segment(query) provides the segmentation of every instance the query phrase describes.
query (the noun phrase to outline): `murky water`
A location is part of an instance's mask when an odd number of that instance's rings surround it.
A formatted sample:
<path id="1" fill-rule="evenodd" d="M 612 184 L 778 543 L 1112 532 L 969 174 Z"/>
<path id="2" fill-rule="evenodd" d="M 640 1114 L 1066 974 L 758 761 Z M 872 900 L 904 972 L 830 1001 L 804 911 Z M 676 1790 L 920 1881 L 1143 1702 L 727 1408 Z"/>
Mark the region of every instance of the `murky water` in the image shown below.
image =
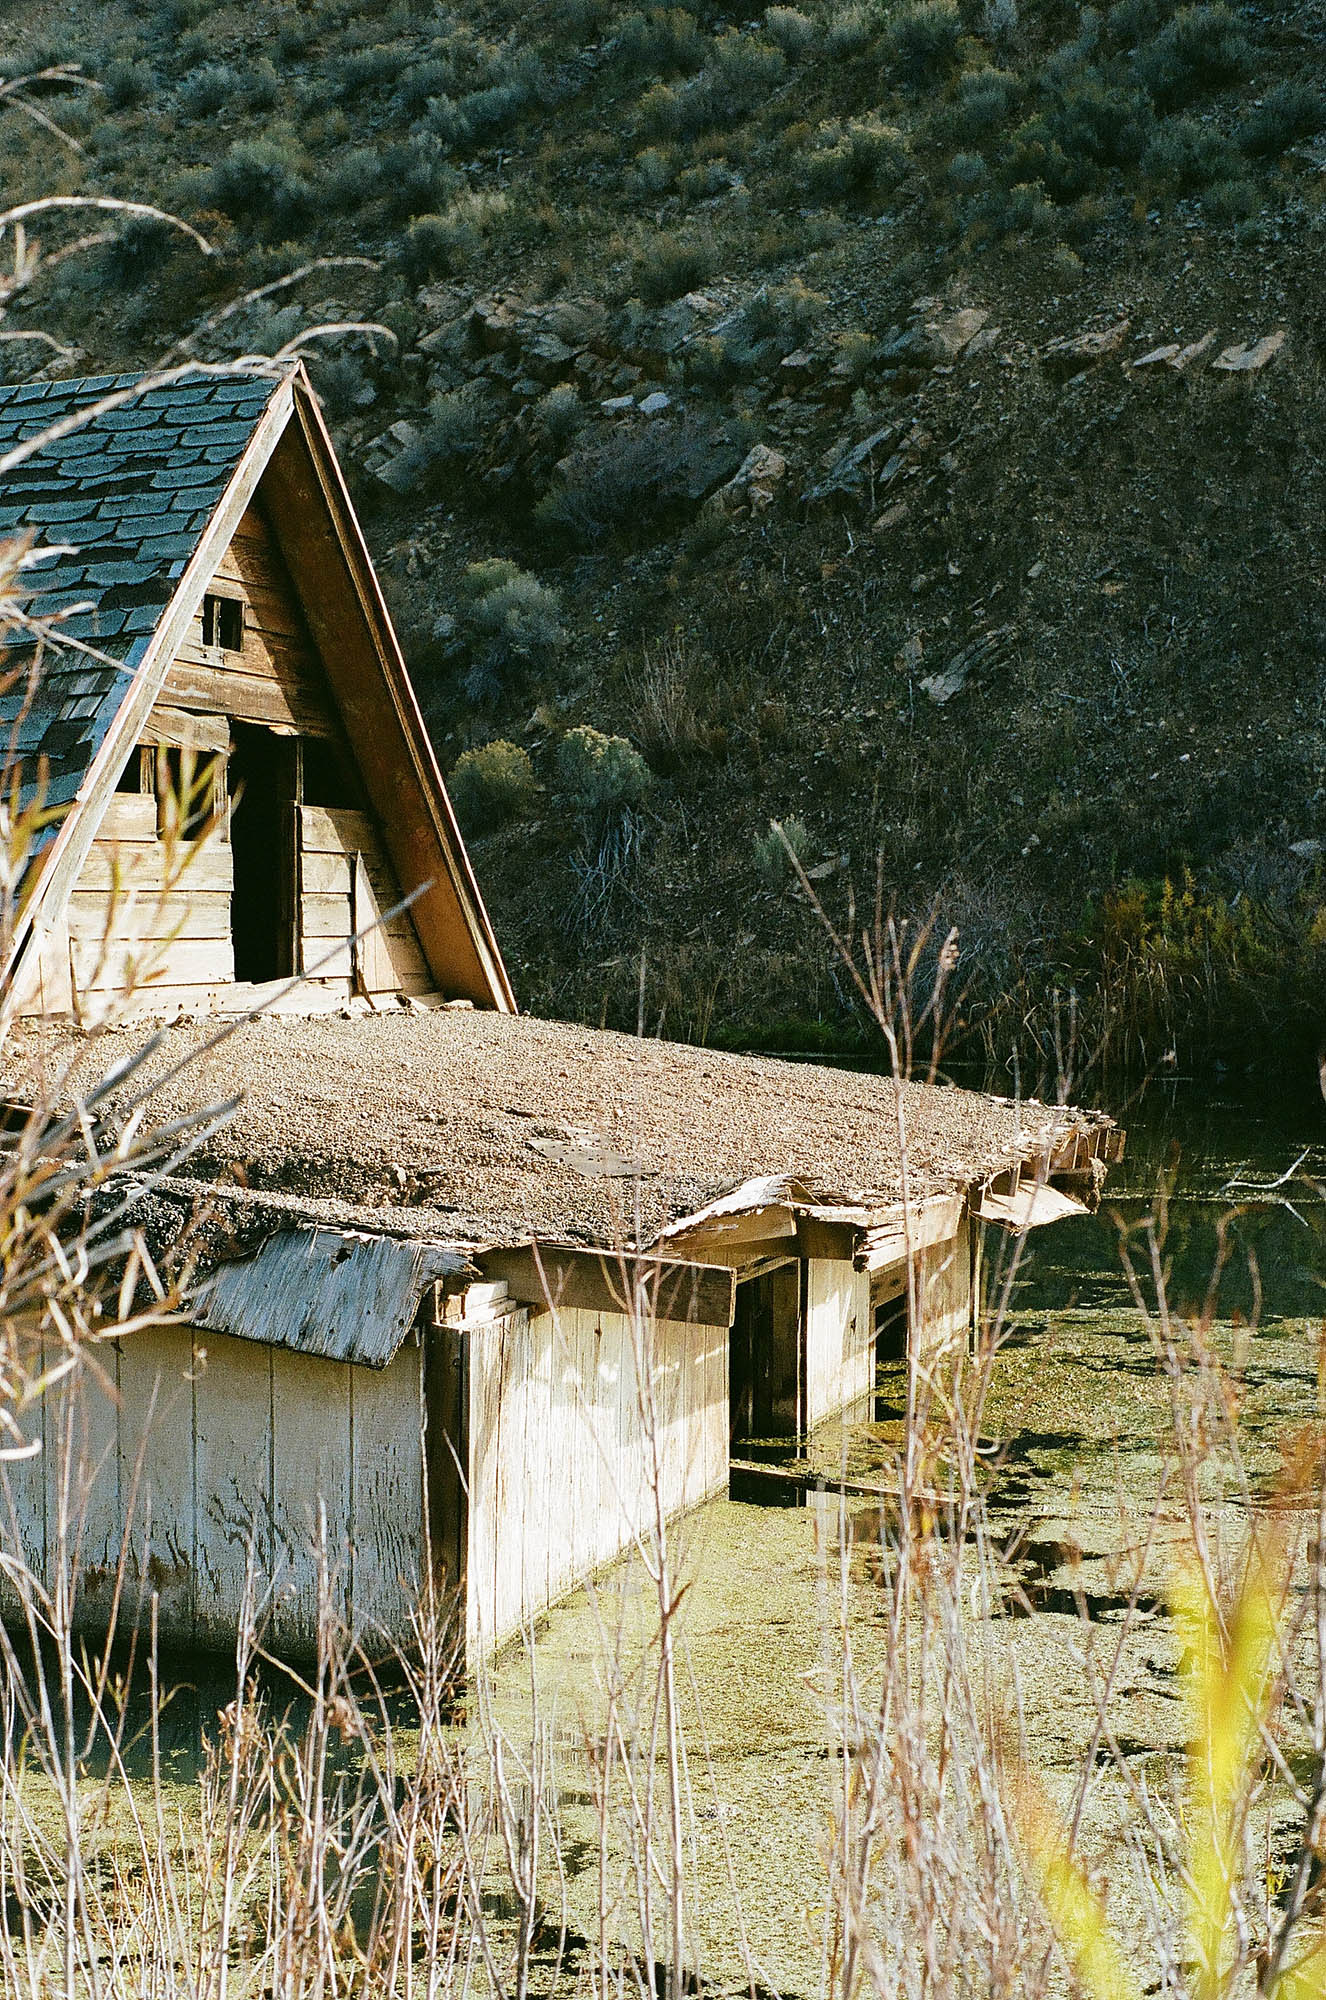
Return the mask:
<path id="1" fill-rule="evenodd" d="M 1129 1134 L 1125 1159 L 1111 1170 L 1099 1215 L 1037 1232 L 1023 1262 L 1019 1306 L 1120 1308 L 1130 1301 L 1120 1257 L 1120 1228 L 1131 1231 L 1136 1255 L 1145 1254 L 1136 1232 L 1163 1189 L 1168 1195 L 1168 1225 L 1164 1247 L 1171 1302 L 1182 1310 L 1203 1302 L 1222 1251 L 1226 1258 L 1219 1288 L 1219 1316 L 1272 1319 L 1326 1316 L 1326 1107 L 1313 1077 L 1299 1091 L 1235 1088 L 1189 1079 L 1156 1080 L 1137 1093 L 1108 1093 L 1103 1102 Z"/>

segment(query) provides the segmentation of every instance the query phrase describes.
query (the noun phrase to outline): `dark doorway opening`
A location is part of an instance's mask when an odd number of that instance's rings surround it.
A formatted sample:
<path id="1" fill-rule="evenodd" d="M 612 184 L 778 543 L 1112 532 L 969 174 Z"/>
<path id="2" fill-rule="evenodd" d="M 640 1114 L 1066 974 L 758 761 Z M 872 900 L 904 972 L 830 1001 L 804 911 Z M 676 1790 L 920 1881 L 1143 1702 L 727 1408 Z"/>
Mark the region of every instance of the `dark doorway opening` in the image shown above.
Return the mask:
<path id="1" fill-rule="evenodd" d="M 876 1389 L 873 1420 L 880 1423 L 898 1415 L 896 1375 L 886 1381 L 882 1371 L 896 1371 L 898 1365 L 907 1359 L 908 1300 L 905 1292 L 899 1296 L 876 1304 L 874 1310 Z"/>
<path id="2" fill-rule="evenodd" d="M 791 1261 L 738 1283 L 729 1352 L 730 1439 L 732 1443 L 799 1436 L 801 1424 L 800 1266 Z"/>
<path id="3" fill-rule="evenodd" d="M 295 821 L 296 743 L 260 726 L 233 724 L 229 766 L 230 826 L 233 866 L 231 921 L 236 980 L 258 982 L 287 977 L 295 971 Z"/>

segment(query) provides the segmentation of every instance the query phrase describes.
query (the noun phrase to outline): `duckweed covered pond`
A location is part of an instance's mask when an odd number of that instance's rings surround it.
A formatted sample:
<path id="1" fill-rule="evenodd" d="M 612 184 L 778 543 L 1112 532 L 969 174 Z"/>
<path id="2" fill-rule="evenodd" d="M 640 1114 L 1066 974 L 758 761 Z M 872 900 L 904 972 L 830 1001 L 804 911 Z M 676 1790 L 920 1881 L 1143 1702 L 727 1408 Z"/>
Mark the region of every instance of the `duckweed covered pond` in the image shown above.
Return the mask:
<path id="1" fill-rule="evenodd" d="M 1046 1793 L 1066 1804 L 1098 1730 L 1088 1662 L 1094 1647 L 1112 1644 L 1135 1606 L 1111 1692 L 1111 1722 L 1121 1754 L 1159 1784 L 1187 1741 L 1167 1591 L 1186 1532 L 1173 1480 L 1170 1392 L 1120 1260 L 1124 1243 L 1153 1312 L 1158 1272 L 1173 1314 L 1206 1315 L 1209 1344 L 1235 1370 L 1244 1458 L 1255 1496 L 1276 1490 L 1286 1441 L 1318 1411 L 1318 1336 L 1326 1299 L 1326 1113 L 1315 1091 L 1277 1101 L 1174 1083 L 1117 1110 L 1131 1137 L 1099 1213 L 1032 1236 L 1006 1300 L 1001 1345 L 982 1426 L 989 1467 L 990 1527 L 1001 1591 L 982 1643 Z M 681 1558 L 688 1587 L 680 1618 L 695 1857 L 703 1890 L 696 1919 L 705 1978 L 735 1990 L 743 1981 L 743 1936 L 762 1981 L 787 1993 L 814 1993 L 821 1961 L 825 1846 L 831 1835 L 846 1655 L 860 1691 L 878 1684 L 884 1645 L 880 1503 L 826 1493 L 799 1509 L 712 1502 L 681 1527 Z M 606 1682 L 637 1659 L 655 1607 L 639 1564 L 630 1562 L 550 1614 L 529 1655 L 508 1654 L 495 1676 L 494 1711 L 515 1736 L 535 1689 L 541 1725 L 557 1745 L 569 1843 L 566 1895 L 574 1929 L 592 1937 L 600 1883 L 588 1747 L 602 1738 Z M 881 1375 L 877 1422 L 825 1427 L 811 1442 L 811 1463 L 827 1480 L 885 1481 L 901 1434 L 902 1369 Z M 1101 1767 L 1088 1793 L 1083 1845 L 1109 1873 L 1121 1922 L 1131 1897 L 1120 1851 L 1128 1805 L 1117 1772 Z M 1225 1469 L 1211 1466 L 1205 1490 L 1217 1543 L 1241 1545 L 1247 1512 Z M 1165 1203 L 1154 1255 L 1144 1224 Z"/>

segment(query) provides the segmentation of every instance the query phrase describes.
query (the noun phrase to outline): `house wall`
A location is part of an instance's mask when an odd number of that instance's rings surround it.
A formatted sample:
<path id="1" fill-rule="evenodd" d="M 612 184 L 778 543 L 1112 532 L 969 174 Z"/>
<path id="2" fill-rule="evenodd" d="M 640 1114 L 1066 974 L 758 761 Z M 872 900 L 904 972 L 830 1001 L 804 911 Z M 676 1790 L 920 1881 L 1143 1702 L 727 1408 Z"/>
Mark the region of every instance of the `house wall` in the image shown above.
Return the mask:
<path id="1" fill-rule="evenodd" d="M 45 941 L 24 1004 L 39 1011 L 60 1011 L 93 995 L 139 990 L 146 1005 L 205 1004 L 236 981 L 231 924 L 233 858 L 225 823 L 200 843 L 177 843 L 173 856 L 158 834 L 158 808 L 154 791 L 114 793 L 70 899 L 66 927 Z M 195 718 L 207 740 L 225 743 L 228 722 L 257 724 L 307 740 L 344 735 L 289 572 L 257 504 L 248 508 L 213 583 L 245 606 L 243 650 L 220 653 L 204 646 L 201 609 L 167 676 L 146 740 L 178 742 L 180 722 Z M 301 970 L 320 963 L 335 940 L 368 928 L 403 898 L 376 819 L 367 811 L 299 804 L 290 858 L 298 904 L 296 963 Z M 315 975 L 330 1005 L 355 989 L 383 997 L 430 992 L 435 986 L 408 912 L 401 912 L 353 949 L 341 948 Z"/>
<path id="2" fill-rule="evenodd" d="M 727 1330 L 662 1320 L 641 1330 L 653 1348 L 644 1355 L 628 1315 L 577 1310 L 534 1314 L 522 1308 L 472 1332 L 469 1342 L 469 1512 L 467 1557 L 468 1647 L 472 1661 L 518 1631 L 576 1583 L 652 1529 L 654 1463 L 665 1514 L 671 1516 L 726 1488 L 728 1473 Z M 651 1446 L 646 1413 L 651 1385 L 656 1445 Z"/>
<path id="3" fill-rule="evenodd" d="M 33 1416 L 42 1456 L 0 1468 L 6 1539 L 17 1538 L 35 1569 L 53 1581 L 63 1547 L 78 1554 L 77 1620 L 89 1630 L 104 1629 L 113 1608 L 117 1568 L 123 1568 L 120 1617 L 146 1624 L 151 1593 L 159 1595 L 159 1634 L 167 1645 L 230 1647 L 240 1618 L 250 1560 L 270 1644 L 293 1656 L 309 1656 L 316 1647 L 323 1521 L 333 1606 L 369 1644 L 378 1632 L 407 1643 L 424 1553 L 420 1348 L 408 1340 L 385 1370 L 377 1371 L 182 1327 L 148 1329 L 95 1349 L 92 1363 L 50 1391 Z"/>
<path id="4" fill-rule="evenodd" d="M 875 1362 L 869 1274 L 857 1271 L 847 1260 L 812 1258 L 806 1260 L 805 1298 L 806 1420 L 807 1429 L 870 1396 L 874 1389 Z"/>

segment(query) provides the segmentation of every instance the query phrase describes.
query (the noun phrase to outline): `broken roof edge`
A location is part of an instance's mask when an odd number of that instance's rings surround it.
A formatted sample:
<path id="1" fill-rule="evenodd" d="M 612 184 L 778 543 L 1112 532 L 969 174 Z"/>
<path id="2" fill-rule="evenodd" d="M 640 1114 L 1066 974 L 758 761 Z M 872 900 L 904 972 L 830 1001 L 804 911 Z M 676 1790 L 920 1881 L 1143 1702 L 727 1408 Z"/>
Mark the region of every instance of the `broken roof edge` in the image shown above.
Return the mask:
<path id="1" fill-rule="evenodd" d="M 39 873 L 14 925 L 0 972 L 0 1040 L 6 1034 L 22 995 L 22 966 L 41 930 L 59 924 L 120 772 L 140 737 L 155 698 L 246 506 L 256 492 L 267 463 L 293 415 L 296 368 L 281 378 L 272 378 L 271 393 L 223 491 L 137 663 L 122 665 L 130 684 L 51 843 L 36 858 Z M 144 376 L 142 394 L 150 393 L 153 378 Z"/>

